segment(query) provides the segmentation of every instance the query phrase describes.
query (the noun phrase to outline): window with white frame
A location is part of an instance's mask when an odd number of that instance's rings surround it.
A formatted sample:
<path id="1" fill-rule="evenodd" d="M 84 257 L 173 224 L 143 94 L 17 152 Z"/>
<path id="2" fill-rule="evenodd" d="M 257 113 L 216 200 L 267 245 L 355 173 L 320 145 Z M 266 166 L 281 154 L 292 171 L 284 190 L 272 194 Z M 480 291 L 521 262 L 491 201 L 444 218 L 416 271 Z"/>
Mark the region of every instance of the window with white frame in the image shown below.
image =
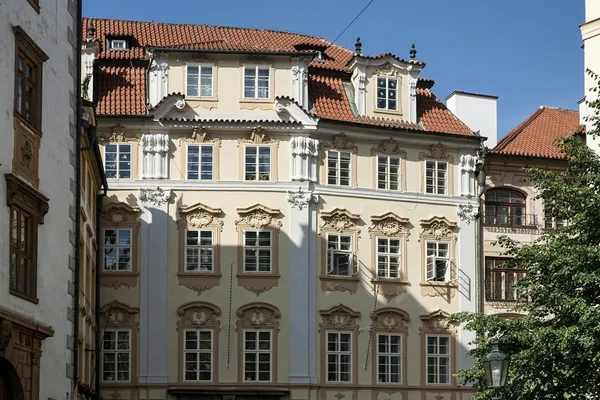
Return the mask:
<path id="1" fill-rule="evenodd" d="M 213 230 L 194 230 L 188 229 L 186 232 L 185 255 L 185 272 L 212 272 L 214 267 L 213 262 L 214 245 L 213 240 Z"/>
<path id="2" fill-rule="evenodd" d="M 131 179 L 132 171 L 132 153 L 130 144 L 118 143 L 105 144 L 105 173 L 107 178 L 118 179 Z"/>
<path id="3" fill-rule="evenodd" d="M 104 229 L 104 271 L 131 271 L 132 239 L 132 229 Z"/>
<path id="4" fill-rule="evenodd" d="M 111 39 L 110 42 L 110 50 L 127 50 L 127 41 L 124 39 Z"/>
<path id="5" fill-rule="evenodd" d="M 451 368 L 451 359 L 450 336 L 432 335 L 427 335 L 426 339 L 427 343 L 426 359 L 427 381 L 428 384 L 450 384 Z"/>
<path id="6" fill-rule="evenodd" d="M 244 166 L 245 170 L 244 177 L 245 181 L 269 181 L 271 178 L 271 146 L 245 146 L 245 161 Z"/>
<path id="7" fill-rule="evenodd" d="M 545 229 L 550 229 L 562 227 L 568 225 L 568 220 L 558 218 L 552 214 L 552 203 L 544 203 L 544 221 Z"/>
<path id="8" fill-rule="evenodd" d="M 380 383 L 402 383 L 402 335 L 398 334 L 377 334 L 377 347 L 378 351 L 377 355 L 378 381 Z"/>
<path id="9" fill-rule="evenodd" d="M 448 282 L 450 279 L 450 267 L 449 244 L 448 242 L 431 241 L 426 241 L 426 280 L 429 281 Z"/>
<path id="10" fill-rule="evenodd" d="M 348 152 L 331 150 L 327 152 L 328 170 L 327 182 L 332 185 L 347 186 L 351 186 L 351 161 L 352 153 Z"/>
<path id="11" fill-rule="evenodd" d="M 213 361 L 213 345 L 212 330 L 184 330 L 184 381 L 212 381 Z"/>
<path id="12" fill-rule="evenodd" d="M 447 194 L 448 174 L 448 162 L 428 160 L 430 161 L 426 161 L 426 170 L 425 181 L 426 193 L 437 194 Z"/>
<path id="13" fill-rule="evenodd" d="M 397 110 L 397 87 L 398 81 L 396 78 L 388 77 L 377 77 L 377 109 L 395 111 Z"/>
<path id="14" fill-rule="evenodd" d="M 102 344 L 102 375 L 103 381 L 126 382 L 130 380 L 130 371 L 131 365 L 130 358 L 131 340 L 130 342 L 131 330 L 108 330 L 104 332 Z"/>
<path id="15" fill-rule="evenodd" d="M 391 156 L 377 156 L 378 167 L 378 176 L 377 185 L 378 189 L 391 190 L 400 190 L 400 181 L 401 177 L 400 166 L 400 158 Z"/>
<path id="16" fill-rule="evenodd" d="M 352 246 L 353 235 L 327 234 L 327 274 L 335 276 L 353 276 L 355 273 Z"/>
<path id="17" fill-rule="evenodd" d="M 244 233 L 244 258 L 243 262 L 244 272 L 251 272 L 268 273 L 272 272 L 272 231 L 258 231 L 246 230 Z"/>
<path id="18" fill-rule="evenodd" d="M 402 278 L 401 267 L 401 239 L 395 238 L 377 237 L 377 276 L 381 278 Z"/>
<path id="19" fill-rule="evenodd" d="M 272 332 L 269 330 L 244 330 L 244 356 L 244 381 L 249 382 L 267 382 L 271 381 L 272 368 Z"/>
<path id="20" fill-rule="evenodd" d="M 186 95 L 189 97 L 213 97 L 213 65 L 191 65 L 187 65 L 186 72 Z"/>
<path id="21" fill-rule="evenodd" d="M 270 66 L 248 66 L 244 66 L 244 98 L 249 99 L 266 99 L 270 98 Z"/>
<path id="22" fill-rule="evenodd" d="M 214 162 L 214 145 L 193 145 L 189 144 L 187 147 L 187 180 L 213 180 Z"/>
<path id="23" fill-rule="evenodd" d="M 327 332 L 327 382 L 352 382 L 352 333 L 346 332 Z"/>

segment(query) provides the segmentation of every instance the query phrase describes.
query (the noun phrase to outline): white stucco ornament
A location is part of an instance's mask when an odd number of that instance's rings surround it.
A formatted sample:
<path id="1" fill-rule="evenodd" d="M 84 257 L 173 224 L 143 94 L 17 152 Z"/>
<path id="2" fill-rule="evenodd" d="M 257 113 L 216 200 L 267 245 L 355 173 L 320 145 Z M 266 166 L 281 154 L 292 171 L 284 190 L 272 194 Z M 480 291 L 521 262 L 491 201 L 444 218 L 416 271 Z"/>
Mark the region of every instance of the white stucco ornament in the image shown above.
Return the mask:
<path id="1" fill-rule="evenodd" d="M 300 187 L 297 192 L 292 191 L 288 191 L 288 201 L 291 207 L 298 210 L 302 210 L 310 204 L 311 202 L 316 204 L 319 200 L 319 196 L 313 192 L 304 192 Z"/>
<path id="2" fill-rule="evenodd" d="M 164 190 L 159 187 L 155 189 L 140 189 L 140 195 L 139 197 L 142 203 L 148 203 L 155 206 L 161 206 L 167 203 L 170 199 L 172 195 L 172 190 Z"/>
<path id="3" fill-rule="evenodd" d="M 184 99 L 180 99 L 176 101 L 175 106 L 177 109 L 181 110 L 185 107 L 186 103 Z"/>
<path id="4" fill-rule="evenodd" d="M 468 224 L 470 224 L 470 222 L 475 220 L 477 216 L 479 211 L 479 207 L 475 206 L 472 204 L 460 204 L 459 206 L 458 204 L 457 212 L 458 216 Z"/>
<path id="5" fill-rule="evenodd" d="M 459 163 L 461 173 L 460 188 L 461 196 L 467 197 L 471 198 L 471 197 L 475 196 L 475 175 L 477 163 L 477 157 L 473 155 L 464 155 L 464 154 L 460 156 Z"/>

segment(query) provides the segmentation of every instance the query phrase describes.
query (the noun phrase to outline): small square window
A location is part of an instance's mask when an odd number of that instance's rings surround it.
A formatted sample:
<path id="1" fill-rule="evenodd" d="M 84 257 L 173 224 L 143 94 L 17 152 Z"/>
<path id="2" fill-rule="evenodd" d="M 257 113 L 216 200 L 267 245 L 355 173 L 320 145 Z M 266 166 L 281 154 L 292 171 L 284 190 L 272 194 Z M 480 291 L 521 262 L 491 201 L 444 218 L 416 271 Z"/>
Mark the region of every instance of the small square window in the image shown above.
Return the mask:
<path id="1" fill-rule="evenodd" d="M 111 39 L 110 42 L 110 50 L 127 50 L 127 41 L 124 39 Z"/>

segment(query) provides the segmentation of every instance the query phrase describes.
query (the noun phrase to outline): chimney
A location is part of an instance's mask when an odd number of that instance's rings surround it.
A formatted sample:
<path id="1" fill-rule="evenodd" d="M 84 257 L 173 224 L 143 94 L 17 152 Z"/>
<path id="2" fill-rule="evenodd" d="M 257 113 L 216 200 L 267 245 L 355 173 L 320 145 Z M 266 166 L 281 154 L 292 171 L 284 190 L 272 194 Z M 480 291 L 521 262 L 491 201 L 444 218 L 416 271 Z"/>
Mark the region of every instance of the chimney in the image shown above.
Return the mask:
<path id="1" fill-rule="evenodd" d="M 497 132 L 497 96 L 486 95 L 461 91 L 453 91 L 446 99 L 448 109 L 453 113 L 473 131 L 478 131 L 481 136 L 488 137 L 484 144 L 491 149 L 496 146 L 498 137 Z"/>

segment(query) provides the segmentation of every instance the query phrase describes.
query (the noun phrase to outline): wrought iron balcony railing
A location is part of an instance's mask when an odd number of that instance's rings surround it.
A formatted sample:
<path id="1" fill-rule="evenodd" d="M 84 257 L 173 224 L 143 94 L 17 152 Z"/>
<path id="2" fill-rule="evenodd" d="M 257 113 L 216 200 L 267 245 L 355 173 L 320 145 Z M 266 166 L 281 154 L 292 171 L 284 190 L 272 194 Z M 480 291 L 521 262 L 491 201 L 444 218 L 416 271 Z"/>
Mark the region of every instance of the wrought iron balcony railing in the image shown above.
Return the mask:
<path id="1" fill-rule="evenodd" d="M 484 213 L 483 219 L 483 223 L 486 225 L 502 226 L 511 227 L 533 227 L 537 226 L 537 218 L 536 214 L 513 214 L 490 212 L 486 212 L 488 213 Z"/>

